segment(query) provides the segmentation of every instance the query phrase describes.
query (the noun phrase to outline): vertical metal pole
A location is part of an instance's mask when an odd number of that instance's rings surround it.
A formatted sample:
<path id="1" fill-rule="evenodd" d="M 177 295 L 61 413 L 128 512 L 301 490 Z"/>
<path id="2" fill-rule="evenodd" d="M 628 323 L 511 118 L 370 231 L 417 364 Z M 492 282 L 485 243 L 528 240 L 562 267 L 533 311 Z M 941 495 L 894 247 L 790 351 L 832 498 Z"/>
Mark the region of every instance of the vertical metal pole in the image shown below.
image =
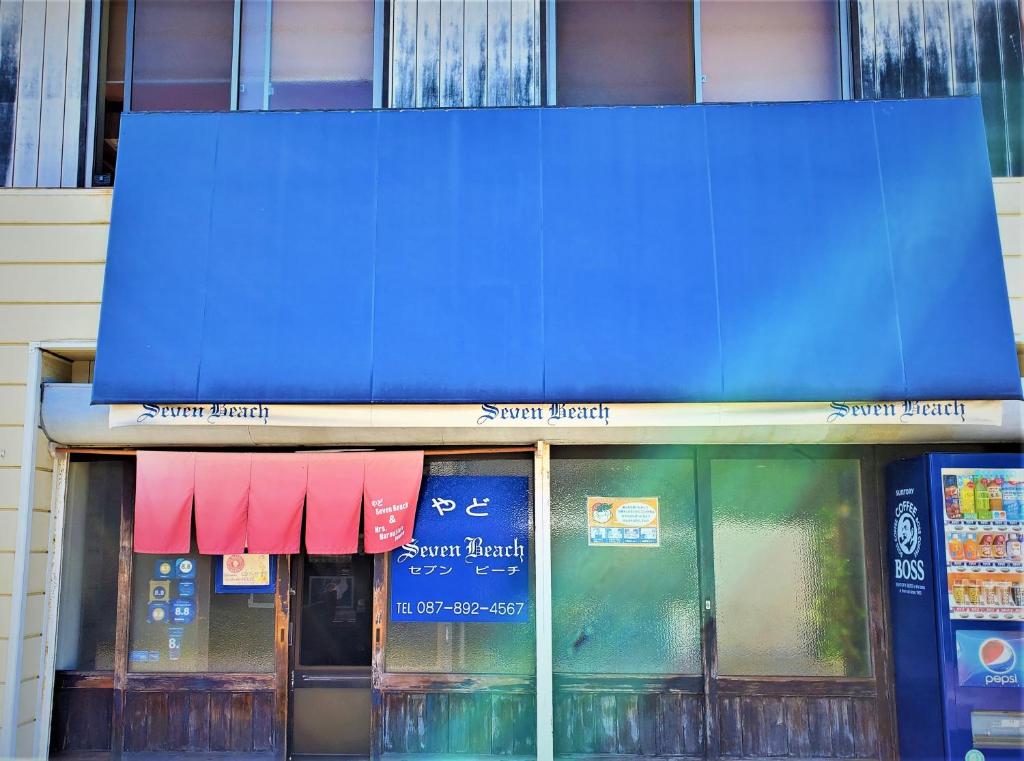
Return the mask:
<path id="1" fill-rule="evenodd" d="M 546 97 L 545 105 L 552 106 L 557 105 L 557 59 L 556 0 L 547 0 L 545 11 L 546 35 L 545 33 L 546 49 L 545 53 Z"/>
<path id="2" fill-rule="evenodd" d="M 272 25 L 272 0 L 266 0 L 265 11 L 264 66 L 264 76 L 263 89 L 262 110 L 269 110 L 270 104 L 271 72 Z"/>
<path id="3" fill-rule="evenodd" d="M 703 87 L 704 79 L 702 63 L 702 40 L 701 17 L 701 0 L 693 0 L 693 44 L 694 66 L 694 87 L 695 103 L 703 103 Z"/>
<path id="4" fill-rule="evenodd" d="M 240 72 L 240 40 L 241 20 L 242 0 L 234 0 L 231 77 L 230 110 L 234 111 L 238 110 L 239 74 Z"/>
<path id="5" fill-rule="evenodd" d="M 95 155 L 97 146 L 102 144 L 102 132 L 97 133 L 97 113 L 99 106 L 101 91 L 105 102 L 106 62 L 106 32 L 101 33 L 101 29 L 105 29 L 106 5 L 99 0 L 92 0 L 90 8 L 91 17 L 88 72 L 89 82 L 88 87 L 87 126 L 84 164 L 84 187 L 92 187 L 95 170 Z M 101 90 L 99 79 L 103 76 L 103 86 Z M 103 111 L 105 118 L 105 107 Z"/>
<path id="6" fill-rule="evenodd" d="M 128 0 L 127 11 L 125 53 L 123 93 L 124 91 L 123 113 L 131 112 L 133 73 L 135 12 L 136 10 L 136 0 Z"/>
<path id="7" fill-rule="evenodd" d="M 537 761 L 553 761 L 553 690 L 551 556 L 550 469 L 550 444 L 538 441 L 534 460 L 535 468 L 534 537 L 536 572 L 535 576 L 536 632 L 536 687 Z"/>
<path id="8" fill-rule="evenodd" d="M 383 107 L 384 69 L 384 34 L 385 0 L 374 0 L 373 62 L 373 75 L 372 90 L 373 94 L 372 107 L 377 110 Z"/>
<path id="9" fill-rule="evenodd" d="M 840 87 L 840 95 L 843 100 L 848 100 L 852 98 L 852 56 L 849 0 L 837 0 L 837 20 Z"/>

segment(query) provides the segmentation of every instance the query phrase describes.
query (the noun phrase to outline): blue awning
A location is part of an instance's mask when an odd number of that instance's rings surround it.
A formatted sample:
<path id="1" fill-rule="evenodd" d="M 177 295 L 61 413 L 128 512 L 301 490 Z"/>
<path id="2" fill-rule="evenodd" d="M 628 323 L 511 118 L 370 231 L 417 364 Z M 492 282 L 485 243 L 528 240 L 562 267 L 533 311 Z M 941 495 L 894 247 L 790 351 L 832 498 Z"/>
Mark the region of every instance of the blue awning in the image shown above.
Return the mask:
<path id="1" fill-rule="evenodd" d="M 1021 391 L 980 104 L 975 99 L 611 108 L 125 115 L 122 125 L 93 397 L 96 403 L 215 401 L 302 403 L 545 401 L 693 402 L 986 398 L 1020 398 Z"/>

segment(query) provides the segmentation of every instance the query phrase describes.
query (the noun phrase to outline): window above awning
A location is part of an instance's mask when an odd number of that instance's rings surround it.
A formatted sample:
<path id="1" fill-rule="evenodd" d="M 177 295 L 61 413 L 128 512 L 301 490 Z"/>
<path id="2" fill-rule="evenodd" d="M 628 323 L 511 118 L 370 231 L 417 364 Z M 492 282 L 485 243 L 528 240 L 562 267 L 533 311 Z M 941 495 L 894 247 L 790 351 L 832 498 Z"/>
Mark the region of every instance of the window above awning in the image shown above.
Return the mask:
<path id="1" fill-rule="evenodd" d="M 126 115 L 123 120 L 94 387 L 93 402 L 450 403 L 574 401 L 699 402 L 1020 398 L 1021 390 L 979 101 L 973 99 L 623 108 Z"/>

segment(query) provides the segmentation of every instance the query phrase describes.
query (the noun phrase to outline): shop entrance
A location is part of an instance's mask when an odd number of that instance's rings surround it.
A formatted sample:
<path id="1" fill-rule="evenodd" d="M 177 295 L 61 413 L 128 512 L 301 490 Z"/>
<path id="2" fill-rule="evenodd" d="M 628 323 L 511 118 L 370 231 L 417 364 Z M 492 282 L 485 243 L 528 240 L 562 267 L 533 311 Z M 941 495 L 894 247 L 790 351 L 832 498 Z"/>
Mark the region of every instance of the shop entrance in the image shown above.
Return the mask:
<path id="1" fill-rule="evenodd" d="M 293 563 L 291 620 L 289 752 L 291 756 L 369 757 L 371 747 L 371 682 L 373 591 L 373 557 L 363 553 L 344 556 L 301 556 Z"/>
<path id="2" fill-rule="evenodd" d="M 681 758 L 884 757 L 887 734 L 882 641 L 875 527 L 862 505 L 871 501 L 872 485 L 862 452 L 816 448 L 567 448 L 554 449 L 551 460 L 553 717 L 556 758 L 603 755 Z"/>

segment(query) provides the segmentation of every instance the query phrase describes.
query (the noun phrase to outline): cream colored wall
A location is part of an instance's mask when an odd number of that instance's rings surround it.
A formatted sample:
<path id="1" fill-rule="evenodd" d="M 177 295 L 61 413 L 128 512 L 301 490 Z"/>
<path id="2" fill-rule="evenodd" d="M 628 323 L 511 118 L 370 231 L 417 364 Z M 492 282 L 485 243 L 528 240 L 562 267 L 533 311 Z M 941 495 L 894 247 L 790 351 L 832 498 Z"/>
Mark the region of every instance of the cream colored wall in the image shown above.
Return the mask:
<path id="1" fill-rule="evenodd" d="M 1012 316 L 1019 356 L 1024 368 L 1024 178 L 996 178 L 994 184 L 997 210 Z"/>
<path id="2" fill-rule="evenodd" d="M 0 192 L 0 680 L 5 676 L 9 627 L 24 412 L 28 392 L 25 385 L 30 341 L 92 340 L 96 337 L 110 209 L 109 190 L 4 190 Z M 41 432 L 37 436 L 37 462 L 25 626 L 22 681 L 19 688 L 18 753 L 31 753 L 40 662 L 43 605 L 49 524 L 51 461 Z M 994 183 L 1015 330 L 1019 347 L 1024 347 L 1024 179 L 996 179 Z M 85 380 L 89 375 L 89 362 L 72 363 L 50 356 L 44 365 L 44 375 L 63 380 Z"/>
<path id="3" fill-rule="evenodd" d="M 102 283 L 110 209 L 110 191 L 72 190 L 1 190 L 0 195 L 0 680 L 6 679 L 7 661 L 24 414 L 27 396 L 28 343 L 36 341 L 95 340 Z M 31 754 L 39 679 L 48 540 L 52 465 L 43 435 L 37 431 L 35 480 L 21 681 L 19 689 L 19 724 L 16 735 L 19 756 Z M 72 362 L 47 354 L 42 377 L 72 381 Z M 88 372 L 88 363 L 75 363 L 75 373 Z"/>

